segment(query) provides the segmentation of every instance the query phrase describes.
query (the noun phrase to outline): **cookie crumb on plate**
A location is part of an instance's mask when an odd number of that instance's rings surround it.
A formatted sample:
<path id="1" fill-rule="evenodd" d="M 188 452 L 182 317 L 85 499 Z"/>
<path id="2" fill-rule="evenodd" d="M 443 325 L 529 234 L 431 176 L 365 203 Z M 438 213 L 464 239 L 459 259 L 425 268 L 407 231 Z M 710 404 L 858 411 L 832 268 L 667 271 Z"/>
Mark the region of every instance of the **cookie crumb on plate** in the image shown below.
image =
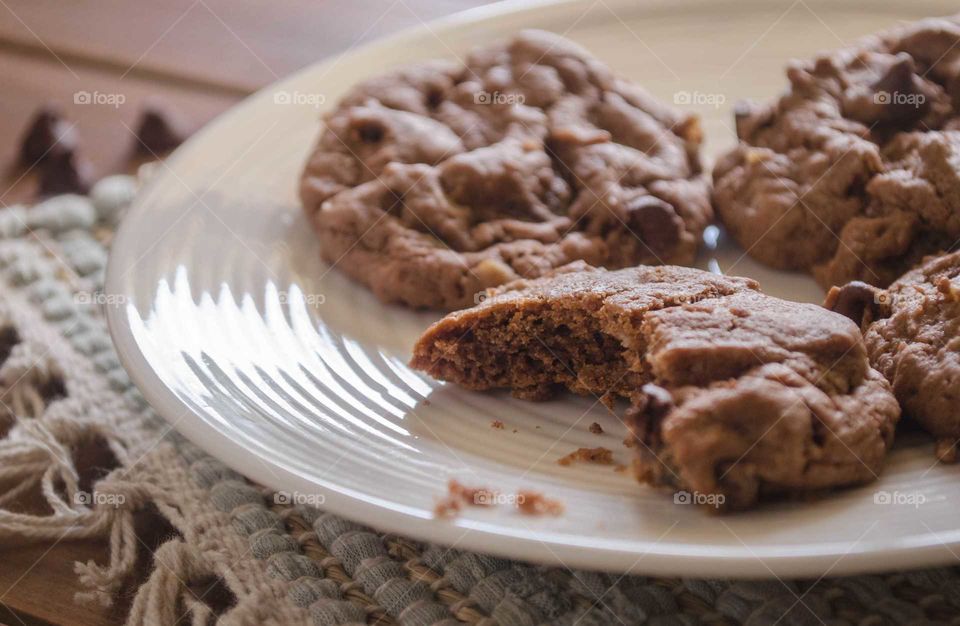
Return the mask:
<path id="1" fill-rule="evenodd" d="M 484 487 L 467 487 L 455 479 L 449 479 L 448 484 L 448 494 L 438 501 L 434 508 L 434 516 L 438 518 L 446 518 L 455 517 L 460 511 L 464 505 L 488 507 L 496 504 L 497 492 Z"/>
<path id="2" fill-rule="evenodd" d="M 528 491 L 521 491 L 517 493 L 517 507 L 520 512 L 525 515 L 547 515 L 560 516 L 564 511 L 564 505 L 560 501 L 548 498 L 538 492 Z"/>
<path id="3" fill-rule="evenodd" d="M 590 463 L 605 465 L 613 465 L 613 460 L 612 451 L 604 447 L 588 448 L 582 447 L 561 458 L 557 461 L 559 465 L 567 466 L 579 461 Z"/>

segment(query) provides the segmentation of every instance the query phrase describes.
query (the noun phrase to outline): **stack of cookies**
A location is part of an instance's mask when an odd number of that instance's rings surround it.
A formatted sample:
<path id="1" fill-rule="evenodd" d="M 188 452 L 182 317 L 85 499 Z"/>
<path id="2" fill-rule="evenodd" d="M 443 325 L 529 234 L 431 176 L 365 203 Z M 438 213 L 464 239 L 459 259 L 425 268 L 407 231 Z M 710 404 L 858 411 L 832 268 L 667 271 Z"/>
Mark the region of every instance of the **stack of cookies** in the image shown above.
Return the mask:
<path id="1" fill-rule="evenodd" d="M 953 18 L 920 22 L 866 39 L 849 48 L 788 66 L 789 92 L 769 104 L 740 103 L 735 110 L 739 146 L 719 160 L 710 182 L 698 155 L 702 137 L 696 117 L 674 110 L 611 71 L 579 46 L 551 33 L 525 30 L 510 41 L 475 50 L 460 64 L 436 60 L 359 83 L 329 112 L 301 180 L 301 199 L 321 242 L 321 255 L 388 303 L 454 311 L 431 327 L 415 346 L 412 367 L 475 390 L 507 388 L 519 397 L 538 401 L 564 391 L 601 397 L 612 410 L 624 399 L 637 477 L 646 483 L 721 495 L 726 509 L 745 509 L 764 499 L 869 482 L 880 472 L 902 410 L 936 436 L 940 458 L 952 461 L 960 434 L 960 253 L 948 254 L 960 236 L 960 24 Z M 825 307 L 790 302 L 765 295 L 755 281 L 691 269 L 703 229 L 714 221 L 714 209 L 727 230 L 752 256 L 774 268 L 809 271 L 829 291 Z"/>

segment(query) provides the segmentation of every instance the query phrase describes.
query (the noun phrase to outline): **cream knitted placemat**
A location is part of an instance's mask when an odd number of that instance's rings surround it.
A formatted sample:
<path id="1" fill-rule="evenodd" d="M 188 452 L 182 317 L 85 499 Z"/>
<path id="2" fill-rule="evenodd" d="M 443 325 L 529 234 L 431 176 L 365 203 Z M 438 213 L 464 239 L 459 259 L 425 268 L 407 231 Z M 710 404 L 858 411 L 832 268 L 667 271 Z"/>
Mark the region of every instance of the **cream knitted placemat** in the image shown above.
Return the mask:
<path id="1" fill-rule="evenodd" d="M 475 624 L 483 626 L 685 624 L 960 624 L 960 567 L 835 579 L 745 582 L 624 576 L 538 566 L 427 544 L 380 532 L 315 509 L 275 504 L 274 494 L 251 483 L 178 436 L 146 404 L 121 367 L 106 330 L 102 307 L 112 305 L 101 290 L 111 232 L 136 189 L 133 177 L 111 177 L 97 183 L 90 197 L 58 196 L 31 207 L 0 208 L 0 565 L 4 545 L 97 537 L 109 540 L 110 549 L 101 562 L 76 563 L 78 600 L 111 603 L 136 570 L 139 542 L 134 533 L 134 513 L 149 508 L 162 514 L 180 534 L 155 549 L 147 580 L 136 589 L 128 624 L 399 624 L 413 626 Z M 85 448 L 106 443 L 119 465 L 85 491 L 76 468 Z M 52 512 L 41 517 L 17 512 L 12 503 L 31 489 L 41 494 Z M 198 582 L 216 580 L 233 598 L 219 603 L 192 591 Z"/>

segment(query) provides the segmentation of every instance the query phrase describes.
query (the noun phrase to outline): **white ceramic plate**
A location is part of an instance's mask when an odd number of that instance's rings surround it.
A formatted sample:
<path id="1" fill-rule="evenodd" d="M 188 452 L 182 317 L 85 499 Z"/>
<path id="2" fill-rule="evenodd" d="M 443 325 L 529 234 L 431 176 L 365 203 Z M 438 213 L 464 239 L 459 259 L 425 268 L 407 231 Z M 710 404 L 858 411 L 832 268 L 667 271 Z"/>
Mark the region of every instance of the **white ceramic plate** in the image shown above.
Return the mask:
<path id="1" fill-rule="evenodd" d="M 811 504 L 775 504 L 744 514 L 719 518 L 644 487 L 604 466 L 559 467 L 555 460 L 579 446 L 607 446 L 623 464 L 629 461 L 622 424 L 592 399 L 570 397 L 544 404 L 522 402 L 501 394 L 476 394 L 432 381 L 405 367 L 413 341 L 435 316 L 381 305 L 371 295 L 319 261 L 318 246 L 300 212 L 294 190 L 303 160 L 318 131 L 318 102 L 332 103 L 356 80 L 414 60 L 455 55 L 528 26 L 550 29 L 582 43 L 622 74 L 641 82 L 664 100 L 686 102 L 704 116 L 710 155 L 732 143 L 731 108 L 736 97 L 768 98 L 783 87 L 782 68 L 787 58 L 807 55 L 901 20 L 950 13 L 952 2 L 915 1 L 910 3 L 658 1 L 601 0 L 496 5 L 418 28 L 312 67 L 246 100 L 183 147 L 139 197 L 114 242 L 106 286 L 117 306 L 109 310 L 110 326 L 122 361 L 151 404 L 190 439 L 252 479 L 378 528 L 469 549 L 572 567 L 703 577 L 831 575 L 944 563 L 960 554 L 960 468 L 935 464 L 930 440 L 920 434 L 901 438 L 879 483 L 841 492 Z M 558 517 L 524 517 L 509 507 L 468 508 L 454 521 L 433 520 L 434 503 L 450 478 L 507 492 L 529 488 L 565 502 L 566 513 Z M 703 266 L 757 277 L 769 293 L 798 300 L 819 301 L 823 295 L 807 278 L 764 270 L 721 240 L 718 251 L 704 255 Z M 593 420 L 604 426 L 602 437 L 587 432 Z M 505 430 L 490 428 L 493 419 L 503 420 Z"/>

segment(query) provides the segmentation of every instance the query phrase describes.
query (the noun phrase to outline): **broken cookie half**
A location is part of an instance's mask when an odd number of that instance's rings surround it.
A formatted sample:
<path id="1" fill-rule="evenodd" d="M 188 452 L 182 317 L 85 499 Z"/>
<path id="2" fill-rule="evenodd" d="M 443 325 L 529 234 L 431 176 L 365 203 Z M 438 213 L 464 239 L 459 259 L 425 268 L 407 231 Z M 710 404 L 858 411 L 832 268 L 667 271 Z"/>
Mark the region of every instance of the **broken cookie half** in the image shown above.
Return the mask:
<path id="1" fill-rule="evenodd" d="M 845 317 L 814 305 L 793 303 L 764 295 L 751 279 L 721 276 L 689 268 L 665 266 L 606 271 L 575 263 L 546 278 L 514 282 L 488 292 L 486 299 L 475 307 L 450 314 L 429 328 L 416 344 L 411 366 L 473 390 L 508 389 L 521 398 L 545 399 L 562 389 L 611 401 L 619 397 L 632 402 L 626 417 L 638 452 L 635 462 L 637 476 L 644 482 L 705 495 L 718 509 L 745 509 L 765 495 L 798 493 L 867 482 L 876 478 L 893 437 L 900 409 L 883 377 L 870 367 L 859 328 Z"/>

